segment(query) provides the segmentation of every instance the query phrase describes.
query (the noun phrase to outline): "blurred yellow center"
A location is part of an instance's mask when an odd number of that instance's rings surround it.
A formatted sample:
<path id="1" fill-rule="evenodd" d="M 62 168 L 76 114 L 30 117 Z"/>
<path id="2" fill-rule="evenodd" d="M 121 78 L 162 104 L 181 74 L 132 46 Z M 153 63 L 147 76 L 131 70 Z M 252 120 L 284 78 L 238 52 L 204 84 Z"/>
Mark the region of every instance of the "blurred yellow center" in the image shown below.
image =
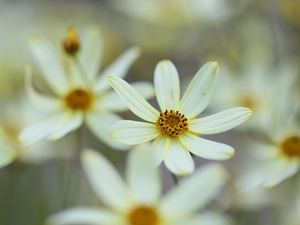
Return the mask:
<path id="1" fill-rule="evenodd" d="M 180 135 L 182 133 L 188 130 L 188 125 L 187 118 L 182 114 L 177 111 L 169 110 L 171 111 L 166 110 L 164 113 L 160 113 L 160 116 L 156 122 L 156 124 L 159 128 L 162 133 L 167 135 L 170 137 L 176 137 Z"/>
<path id="2" fill-rule="evenodd" d="M 71 27 L 67 31 L 67 36 L 63 41 L 63 45 L 65 52 L 71 55 L 75 55 L 78 51 L 80 47 L 80 42 L 79 38 L 75 29 Z"/>
<path id="3" fill-rule="evenodd" d="M 281 145 L 281 149 L 284 154 L 290 157 L 300 157 L 300 136 L 294 136 L 287 138 Z"/>
<path id="4" fill-rule="evenodd" d="M 93 100 L 93 96 L 92 93 L 87 90 L 78 88 L 80 89 L 77 89 L 73 90 L 65 97 L 65 101 L 67 105 L 67 106 L 74 110 L 80 109 L 81 110 L 87 110 L 90 106 Z"/>
<path id="5" fill-rule="evenodd" d="M 159 217 L 155 209 L 152 208 L 147 206 L 140 206 L 136 208 L 129 213 L 128 217 L 130 224 L 131 225 L 158 225 L 159 223 Z"/>

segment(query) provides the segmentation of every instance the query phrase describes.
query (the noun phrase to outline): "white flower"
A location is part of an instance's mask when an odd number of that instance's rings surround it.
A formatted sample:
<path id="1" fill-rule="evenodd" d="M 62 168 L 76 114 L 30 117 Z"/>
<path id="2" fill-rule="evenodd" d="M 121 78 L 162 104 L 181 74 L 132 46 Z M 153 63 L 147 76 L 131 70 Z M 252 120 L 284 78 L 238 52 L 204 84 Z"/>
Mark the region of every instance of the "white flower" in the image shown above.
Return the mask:
<path id="1" fill-rule="evenodd" d="M 190 152 L 198 156 L 209 159 L 218 160 L 228 159 L 234 155 L 234 149 L 227 145 L 210 141 L 198 136 L 204 134 L 214 134 L 229 130 L 245 121 L 252 113 L 250 109 L 242 107 L 232 108 L 210 116 L 202 118 L 196 118 L 206 107 L 209 103 L 216 90 L 219 78 L 218 75 L 219 68 L 217 62 L 210 62 L 204 65 L 197 73 L 184 94 L 180 101 L 179 79 L 177 71 L 172 62 L 165 60 L 159 63 L 155 69 L 154 82 L 157 100 L 160 107 L 160 112 L 154 108 L 143 98 L 127 83 L 123 80 L 117 77 L 108 77 L 111 84 L 124 100 L 132 112 L 148 122 L 126 121 L 120 121 L 113 127 L 111 136 L 122 143 L 134 145 L 143 143 L 154 139 L 152 146 L 154 156 L 158 165 L 164 160 L 166 167 L 173 173 L 179 175 L 187 175 L 194 171 L 194 163 L 192 158 Z"/>
<path id="2" fill-rule="evenodd" d="M 219 214 L 210 212 L 204 212 L 196 214 L 197 210 L 204 207 L 218 192 L 226 180 L 227 175 L 222 166 L 217 164 L 208 165 L 198 170 L 191 176 L 179 182 L 179 184 L 170 190 L 161 198 L 162 190 L 158 167 L 156 167 L 152 156 L 149 152 L 145 150 L 143 145 L 132 151 L 129 156 L 127 165 L 126 176 L 126 185 L 110 162 L 101 155 L 92 150 L 87 149 L 82 152 L 81 158 L 84 171 L 95 192 L 108 208 L 88 207 L 78 207 L 67 210 L 52 216 L 47 220 L 47 224 L 51 224 L 55 225 L 72 224 L 117 225 L 175 225 L 218 224 L 222 225 L 229 224 L 227 220 Z"/>
<path id="3" fill-rule="evenodd" d="M 49 113 L 48 119 L 24 129 L 19 136 L 21 143 L 27 145 L 44 138 L 52 140 L 56 140 L 62 137 L 71 131 L 78 128 L 84 122 L 98 138 L 111 147 L 122 149 L 128 147 L 111 140 L 109 133 L 111 125 L 122 118 L 112 112 L 118 112 L 127 109 L 127 107 L 115 92 L 109 89 L 109 84 L 105 78 L 111 74 L 120 77 L 124 77 L 130 66 L 139 55 L 140 51 L 135 47 L 129 49 L 118 58 L 97 77 L 101 62 L 103 45 L 101 36 L 98 29 L 92 28 L 82 35 L 79 50 L 75 56 L 69 56 L 67 67 L 64 66 L 56 49 L 46 40 L 40 37 L 33 37 L 30 42 L 30 48 L 34 57 L 38 64 L 43 77 L 56 96 L 51 96 L 39 93 L 33 88 L 31 71 L 27 70 L 26 79 L 26 89 L 31 100 L 37 108 Z M 134 87 L 147 98 L 153 96 L 153 88 L 151 84 L 146 82 L 135 82 Z M 71 33 L 71 38 L 75 35 L 73 30 Z"/>

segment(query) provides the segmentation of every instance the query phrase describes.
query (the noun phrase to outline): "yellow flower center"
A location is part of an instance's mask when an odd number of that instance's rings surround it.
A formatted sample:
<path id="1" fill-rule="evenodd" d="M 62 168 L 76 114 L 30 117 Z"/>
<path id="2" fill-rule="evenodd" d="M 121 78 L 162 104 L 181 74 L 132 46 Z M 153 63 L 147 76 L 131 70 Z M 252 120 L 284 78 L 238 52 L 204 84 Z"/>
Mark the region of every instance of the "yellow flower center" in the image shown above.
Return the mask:
<path id="1" fill-rule="evenodd" d="M 79 89 L 72 90 L 65 98 L 65 101 L 68 107 L 74 110 L 80 109 L 81 110 L 87 110 L 90 106 L 93 100 L 93 96 L 92 93 L 87 90 L 79 88 Z"/>
<path id="2" fill-rule="evenodd" d="M 158 225 L 159 223 L 159 217 L 155 209 L 152 208 L 147 206 L 139 206 L 131 211 L 128 216 L 128 217 L 130 224 L 131 225 Z"/>
<path id="3" fill-rule="evenodd" d="M 293 136 L 286 139 L 286 140 L 282 142 L 281 147 L 282 152 L 286 155 L 290 157 L 300 157 L 300 136 Z"/>
<path id="4" fill-rule="evenodd" d="M 170 137 L 176 137 L 180 135 L 182 133 L 188 130 L 188 125 L 187 118 L 182 114 L 177 111 L 169 110 L 171 111 L 166 110 L 164 113 L 160 113 L 160 116 L 156 122 L 156 124 L 159 128 L 162 133 L 167 135 Z"/>
<path id="5" fill-rule="evenodd" d="M 69 54 L 70 55 L 75 55 L 78 51 L 80 47 L 80 42 L 79 38 L 75 29 L 71 27 L 67 31 L 67 36 L 63 41 L 63 45 L 65 52 Z"/>

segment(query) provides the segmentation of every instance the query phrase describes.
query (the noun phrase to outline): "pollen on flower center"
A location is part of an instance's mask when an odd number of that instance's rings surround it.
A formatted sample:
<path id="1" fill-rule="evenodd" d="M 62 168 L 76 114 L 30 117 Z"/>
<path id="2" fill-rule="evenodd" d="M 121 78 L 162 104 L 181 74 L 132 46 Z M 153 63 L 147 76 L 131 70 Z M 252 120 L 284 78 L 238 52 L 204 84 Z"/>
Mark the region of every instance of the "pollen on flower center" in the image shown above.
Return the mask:
<path id="1" fill-rule="evenodd" d="M 67 105 L 67 106 L 74 110 L 75 110 L 79 109 L 84 110 L 88 109 L 92 102 L 93 98 L 93 97 L 92 93 L 87 90 L 78 88 L 80 89 L 77 89 L 73 90 L 65 97 L 65 101 Z"/>
<path id="2" fill-rule="evenodd" d="M 159 217 L 155 209 L 152 208 L 147 206 L 139 206 L 131 211 L 128 216 L 128 217 L 130 224 L 131 225 L 158 225 L 159 223 Z"/>
<path id="3" fill-rule="evenodd" d="M 171 111 L 166 110 L 164 113 L 160 113 L 160 116 L 156 122 L 156 124 L 159 128 L 162 133 L 167 135 L 170 137 L 176 137 L 180 135 L 182 133 L 188 130 L 188 122 L 186 117 L 178 111 L 170 110 Z"/>
<path id="4" fill-rule="evenodd" d="M 281 147 L 282 152 L 286 155 L 290 157 L 300 157 L 300 136 L 292 136 L 286 139 L 286 140 L 282 142 Z"/>
<path id="5" fill-rule="evenodd" d="M 67 31 L 67 36 L 63 41 L 63 46 L 65 51 L 70 55 L 75 55 L 78 51 L 80 47 L 80 42 L 79 38 L 75 29 L 71 27 Z"/>

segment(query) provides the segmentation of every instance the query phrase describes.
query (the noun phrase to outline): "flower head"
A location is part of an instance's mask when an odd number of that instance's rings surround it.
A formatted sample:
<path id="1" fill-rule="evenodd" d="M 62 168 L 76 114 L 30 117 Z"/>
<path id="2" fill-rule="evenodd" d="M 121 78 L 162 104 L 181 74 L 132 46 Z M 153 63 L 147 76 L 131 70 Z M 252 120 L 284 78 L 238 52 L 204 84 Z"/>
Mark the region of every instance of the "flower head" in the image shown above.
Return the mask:
<path id="1" fill-rule="evenodd" d="M 161 196 L 162 188 L 158 169 L 155 165 L 152 155 L 145 149 L 149 147 L 143 145 L 132 151 L 129 156 L 127 165 L 126 176 L 126 184 L 108 160 L 98 153 L 92 150 L 83 150 L 81 157 L 83 168 L 95 192 L 107 207 L 103 208 L 80 207 L 67 210 L 51 217 L 47 220 L 48 224 L 70 224 L 74 223 L 97 224 L 140 225 L 170 225 L 201 224 L 205 221 L 215 224 L 228 224 L 227 220 L 217 213 L 202 212 L 199 216 L 195 214 L 198 209 L 203 207 L 208 202 L 216 195 L 226 180 L 227 175 L 222 166 L 217 164 L 208 165 L 198 170 L 191 176 L 183 180 L 176 186 L 166 193 L 163 197 Z"/>
<path id="2" fill-rule="evenodd" d="M 159 112 L 154 108 L 127 83 L 123 80 L 117 77 L 110 76 L 108 78 L 112 86 L 121 96 L 133 113 L 148 122 L 126 121 L 121 121 L 115 124 L 111 133 L 112 137 L 122 143 L 134 145 L 153 140 L 152 147 L 156 159 L 157 165 L 164 160 L 166 166 L 172 173 L 180 175 L 189 175 L 194 169 L 194 164 L 190 152 L 201 157 L 209 159 L 220 160 L 228 159 L 234 155 L 234 149 L 227 145 L 207 140 L 198 136 L 204 134 L 213 134 L 222 132 L 230 129 L 244 122 L 252 113 L 250 109 L 242 107 L 232 108 L 210 116 L 202 118 L 196 118 L 206 107 L 209 103 L 216 90 L 218 82 L 218 72 L 219 70 L 217 62 L 210 62 L 204 65 L 197 73 L 184 94 L 180 100 L 179 80 L 178 73 L 172 62 L 165 60 L 159 63 L 155 69 L 154 82 L 156 95 L 160 110 Z"/>

